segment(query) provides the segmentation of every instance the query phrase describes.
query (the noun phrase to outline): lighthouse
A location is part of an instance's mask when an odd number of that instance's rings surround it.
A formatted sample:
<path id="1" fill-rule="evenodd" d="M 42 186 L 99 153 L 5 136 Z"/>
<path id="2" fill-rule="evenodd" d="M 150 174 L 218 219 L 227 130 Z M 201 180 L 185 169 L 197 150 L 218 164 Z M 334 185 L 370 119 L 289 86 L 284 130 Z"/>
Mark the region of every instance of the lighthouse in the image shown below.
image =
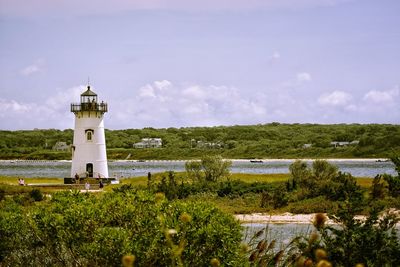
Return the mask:
<path id="1" fill-rule="evenodd" d="M 81 178 L 85 177 L 90 178 L 108 178 L 108 171 L 104 125 L 104 115 L 108 110 L 107 102 L 98 102 L 97 94 L 91 90 L 89 84 L 86 91 L 81 94 L 80 99 L 80 103 L 71 103 L 71 112 L 73 112 L 75 116 L 75 121 L 72 151 L 72 156 L 71 177 L 76 177 L 77 174 Z"/>

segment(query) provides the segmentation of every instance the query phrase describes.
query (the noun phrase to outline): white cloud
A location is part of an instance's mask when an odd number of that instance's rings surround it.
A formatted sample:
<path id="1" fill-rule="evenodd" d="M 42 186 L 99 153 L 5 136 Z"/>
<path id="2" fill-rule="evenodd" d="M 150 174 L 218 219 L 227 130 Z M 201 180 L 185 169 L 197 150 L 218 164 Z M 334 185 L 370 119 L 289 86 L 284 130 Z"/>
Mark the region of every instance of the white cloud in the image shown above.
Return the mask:
<path id="1" fill-rule="evenodd" d="M 61 129 L 70 128 L 73 126 L 73 116 L 69 108 L 70 104 L 74 102 L 79 102 L 79 95 L 85 90 L 85 86 L 77 86 L 65 90 L 57 89 L 52 96 L 45 99 L 41 103 L 27 102 L 23 102 L 11 99 L 0 99 L 0 129 L 22 129 L 45 128 L 57 128 Z"/>
<path id="2" fill-rule="evenodd" d="M 77 87 L 73 87 L 66 90 L 62 90 L 60 89 L 56 90 L 55 94 L 51 96 L 45 101 L 45 105 L 49 108 L 53 110 L 65 110 L 65 106 L 66 108 L 71 103 L 79 102 L 80 98 L 80 94 L 86 90 L 86 87 L 82 86 L 75 86 Z M 92 89 L 95 91 L 94 87 Z"/>
<path id="3" fill-rule="evenodd" d="M 22 75 L 27 76 L 33 75 L 33 74 L 41 72 L 44 70 L 44 60 L 40 59 L 38 60 L 36 60 L 35 63 L 32 64 L 23 68 L 20 72 Z"/>
<path id="4" fill-rule="evenodd" d="M 312 80 L 311 75 L 309 73 L 305 72 L 300 72 L 302 73 L 299 73 L 296 75 L 297 81 L 301 83 L 302 82 L 308 82 Z"/>
<path id="5" fill-rule="evenodd" d="M 118 123 L 134 123 L 136 127 L 144 127 L 148 126 L 159 127 L 231 124 L 250 123 L 252 122 L 257 123 L 265 121 L 267 113 L 264 104 L 255 97 L 241 92 L 237 88 L 226 86 L 221 86 L 209 85 L 207 86 L 195 84 L 191 85 L 175 85 L 168 81 L 156 81 L 146 85 L 139 89 L 137 95 L 125 100 L 117 106 L 113 107 L 114 114 L 109 115 L 122 121 Z M 134 117 L 134 121 L 129 120 Z"/>
<path id="6" fill-rule="evenodd" d="M 400 89 L 396 88 L 392 90 L 384 91 L 372 90 L 366 93 L 363 98 L 366 101 L 368 101 L 376 103 L 388 103 L 393 102 L 396 97 L 399 96 L 399 90 Z"/>
<path id="7" fill-rule="evenodd" d="M 353 97 L 349 94 L 345 92 L 341 91 L 333 91 L 332 93 L 323 95 L 318 98 L 318 102 L 320 105 L 337 106 L 344 106 L 349 103 L 349 102 L 352 98 Z"/>
<path id="8" fill-rule="evenodd" d="M 275 61 L 280 59 L 281 57 L 280 53 L 277 51 L 276 51 L 272 54 L 271 59 L 272 60 L 274 60 Z"/>

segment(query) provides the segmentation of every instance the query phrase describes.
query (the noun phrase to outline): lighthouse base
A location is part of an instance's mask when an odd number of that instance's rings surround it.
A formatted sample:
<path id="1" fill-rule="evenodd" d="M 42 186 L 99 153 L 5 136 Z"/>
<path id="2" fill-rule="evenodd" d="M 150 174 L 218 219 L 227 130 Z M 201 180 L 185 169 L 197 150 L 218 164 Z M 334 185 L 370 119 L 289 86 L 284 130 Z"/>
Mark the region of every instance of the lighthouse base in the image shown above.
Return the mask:
<path id="1" fill-rule="evenodd" d="M 87 182 L 89 182 L 89 184 L 98 184 L 101 180 L 103 183 L 104 184 L 119 184 L 119 180 L 116 178 L 81 178 L 77 179 L 75 178 L 67 177 L 65 178 L 64 179 L 64 184 L 84 184 Z"/>

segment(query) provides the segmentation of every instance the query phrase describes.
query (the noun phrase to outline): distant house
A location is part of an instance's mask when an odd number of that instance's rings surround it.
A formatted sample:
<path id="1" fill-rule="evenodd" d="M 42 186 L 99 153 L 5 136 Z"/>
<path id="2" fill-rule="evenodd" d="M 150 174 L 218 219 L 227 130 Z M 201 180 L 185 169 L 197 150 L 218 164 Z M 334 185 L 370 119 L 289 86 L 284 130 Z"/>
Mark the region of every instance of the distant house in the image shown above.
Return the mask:
<path id="1" fill-rule="evenodd" d="M 305 149 L 313 147 L 312 146 L 312 144 L 303 144 L 303 148 Z"/>
<path id="2" fill-rule="evenodd" d="M 61 141 L 57 142 L 56 143 L 52 148 L 53 150 L 60 151 L 70 151 L 71 147 L 71 145 L 67 145 L 67 143 L 65 142 L 59 142 Z"/>
<path id="3" fill-rule="evenodd" d="M 160 138 L 142 138 L 141 142 L 140 142 L 133 144 L 134 149 L 135 148 L 140 148 L 138 149 L 145 148 L 161 148 L 162 146 L 162 139 Z"/>
<path id="4" fill-rule="evenodd" d="M 219 149 L 223 147 L 223 144 L 219 142 L 210 142 L 198 141 L 196 142 L 196 146 L 197 148 L 210 149 Z"/>
<path id="5" fill-rule="evenodd" d="M 336 141 L 331 142 L 330 144 L 336 148 L 337 147 L 343 147 L 351 145 L 356 145 L 360 142 L 357 140 L 355 140 L 351 142 L 343 141 L 342 142 Z"/>

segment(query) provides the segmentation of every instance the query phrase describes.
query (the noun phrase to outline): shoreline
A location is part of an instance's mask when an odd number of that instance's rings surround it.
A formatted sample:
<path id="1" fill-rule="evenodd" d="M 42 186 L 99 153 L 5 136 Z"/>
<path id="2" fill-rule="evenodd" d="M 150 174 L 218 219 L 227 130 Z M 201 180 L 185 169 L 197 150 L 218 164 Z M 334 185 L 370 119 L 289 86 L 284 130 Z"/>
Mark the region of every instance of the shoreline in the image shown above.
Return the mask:
<path id="1" fill-rule="evenodd" d="M 280 214 L 257 213 L 245 214 L 234 214 L 233 216 L 242 224 L 270 224 L 268 223 L 275 224 L 313 224 L 314 217 L 318 213 L 306 214 L 295 214 L 287 212 Z M 331 219 L 330 219 L 326 213 L 323 214 L 329 219 L 324 223 L 329 225 L 338 224 Z M 356 215 L 354 219 L 361 220 L 365 220 L 367 216 L 361 215 Z M 398 216 L 400 216 L 400 210 L 390 209 L 388 212 L 396 214 Z M 400 222 L 398 222 L 397 225 L 400 226 Z"/>
<path id="2" fill-rule="evenodd" d="M 318 160 L 325 160 L 329 162 L 342 162 L 346 161 L 351 162 L 390 162 L 390 159 L 386 158 L 293 158 L 281 159 L 283 158 L 271 159 L 268 158 L 264 159 L 262 158 L 257 160 L 263 161 L 259 163 L 268 162 L 292 162 L 296 160 L 306 161 L 308 162 Z M 178 162 L 195 161 L 200 159 L 181 159 L 159 160 L 118 160 L 108 159 L 108 162 L 139 162 L 137 163 L 146 162 Z M 12 159 L 8 159 L 6 160 L 0 160 L 0 162 L 8 163 L 29 162 L 72 162 L 72 160 L 46 160 Z M 237 162 L 249 162 L 255 159 L 223 159 L 228 161 Z"/>

